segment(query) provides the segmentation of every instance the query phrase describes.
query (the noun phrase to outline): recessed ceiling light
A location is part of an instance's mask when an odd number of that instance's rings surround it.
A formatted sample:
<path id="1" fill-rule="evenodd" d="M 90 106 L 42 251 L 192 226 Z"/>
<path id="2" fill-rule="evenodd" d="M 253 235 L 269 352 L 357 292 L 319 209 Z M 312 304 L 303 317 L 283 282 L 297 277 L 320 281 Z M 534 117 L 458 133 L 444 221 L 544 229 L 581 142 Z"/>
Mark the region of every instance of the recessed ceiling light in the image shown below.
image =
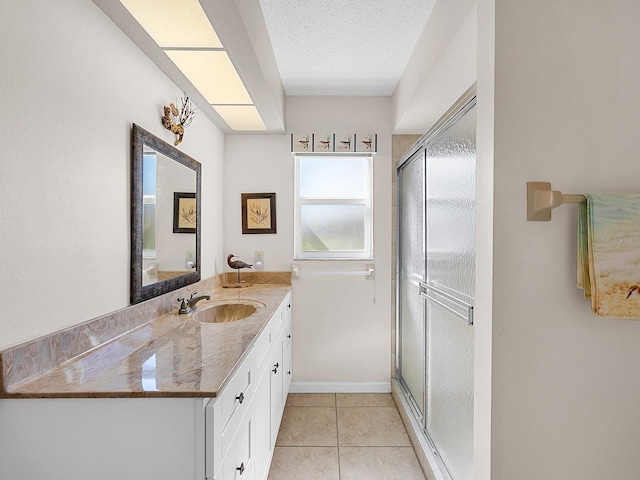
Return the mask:
<path id="1" fill-rule="evenodd" d="M 164 51 L 178 67 L 184 73 L 210 104 L 249 104 L 253 103 L 248 93 L 229 58 L 225 51 L 199 51 L 177 50 Z"/>
<path id="2" fill-rule="evenodd" d="M 160 47 L 195 47 L 222 48 L 222 44 L 202 8 L 198 0 L 119 0 Z"/>
<path id="3" fill-rule="evenodd" d="M 255 106 L 251 105 L 244 105 L 240 106 L 236 105 L 232 106 L 228 105 L 213 105 L 213 107 L 223 119 L 232 129 L 240 131 L 262 131 L 267 129 L 259 114 Z"/>
<path id="4" fill-rule="evenodd" d="M 266 127 L 241 79 L 201 6 L 198 0 L 119 0 L 142 27 L 149 34 L 206 100 L 218 113 L 231 129 L 250 131 L 266 130 Z"/>

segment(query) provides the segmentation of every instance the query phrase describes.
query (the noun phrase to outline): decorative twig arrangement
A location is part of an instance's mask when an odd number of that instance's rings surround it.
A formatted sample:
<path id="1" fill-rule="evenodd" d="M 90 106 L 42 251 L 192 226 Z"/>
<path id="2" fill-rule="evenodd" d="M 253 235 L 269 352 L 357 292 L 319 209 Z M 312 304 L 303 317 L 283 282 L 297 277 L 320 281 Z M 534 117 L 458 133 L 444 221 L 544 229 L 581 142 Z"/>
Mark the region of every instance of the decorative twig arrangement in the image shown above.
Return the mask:
<path id="1" fill-rule="evenodd" d="M 179 109 L 172 103 L 168 106 L 164 106 L 164 115 L 162 118 L 162 122 L 163 126 L 178 136 L 174 144 L 176 146 L 181 143 L 184 135 L 184 129 L 190 125 L 196 113 L 196 109 L 191 102 L 188 96 L 185 93 L 185 96 L 181 98 L 181 108 Z"/>

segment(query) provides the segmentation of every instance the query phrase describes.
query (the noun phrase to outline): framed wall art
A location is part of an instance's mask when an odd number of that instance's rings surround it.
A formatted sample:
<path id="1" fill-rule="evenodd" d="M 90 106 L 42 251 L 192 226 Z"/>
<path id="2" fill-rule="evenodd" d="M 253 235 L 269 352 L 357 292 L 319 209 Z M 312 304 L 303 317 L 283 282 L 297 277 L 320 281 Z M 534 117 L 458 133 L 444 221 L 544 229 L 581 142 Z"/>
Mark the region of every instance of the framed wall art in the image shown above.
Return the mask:
<path id="1" fill-rule="evenodd" d="M 195 193 L 179 192 L 174 192 L 173 232 L 174 233 L 189 233 L 196 234 L 197 207 L 196 202 L 196 197 Z"/>
<path id="2" fill-rule="evenodd" d="M 334 152 L 334 140 L 335 134 L 321 134 L 319 135 L 314 135 L 314 152 Z"/>
<path id="3" fill-rule="evenodd" d="M 297 154 L 306 153 L 349 153 L 353 152 L 360 153 L 377 153 L 377 134 L 373 133 L 369 133 L 359 134 L 342 132 L 336 133 L 294 133 L 290 134 L 291 140 L 291 153 Z"/>
<path id="4" fill-rule="evenodd" d="M 335 152 L 355 152 L 355 147 L 354 134 L 335 134 Z"/>
<path id="5" fill-rule="evenodd" d="M 355 152 L 377 152 L 377 134 L 373 134 L 355 134 Z"/>
<path id="6" fill-rule="evenodd" d="M 276 234 L 276 193 L 243 193 L 241 196 L 242 218 L 242 234 Z"/>
<path id="7" fill-rule="evenodd" d="M 291 152 L 302 152 L 307 153 L 313 151 L 313 133 L 303 133 L 295 134 L 294 132 L 291 136 Z"/>

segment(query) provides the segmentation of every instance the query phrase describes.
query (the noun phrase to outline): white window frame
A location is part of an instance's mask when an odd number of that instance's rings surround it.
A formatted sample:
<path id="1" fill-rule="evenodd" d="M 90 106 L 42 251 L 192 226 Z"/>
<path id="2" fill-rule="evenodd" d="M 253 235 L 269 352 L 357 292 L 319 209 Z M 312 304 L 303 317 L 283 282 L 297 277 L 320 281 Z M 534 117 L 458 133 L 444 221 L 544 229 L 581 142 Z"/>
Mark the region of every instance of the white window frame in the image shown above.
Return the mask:
<path id="1" fill-rule="evenodd" d="M 337 154 L 322 153 L 318 154 L 308 153 L 294 154 L 295 174 L 294 191 L 295 203 L 294 226 L 294 260 L 373 260 L 373 155 L 352 153 L 348 154 L 341 153 Z M 332 205 L 365 205 L 365 224 L 364 228 L 365 244 L 363 251 L 345 250 L 302 251 L 301 224 L 301 211 L 303 205 Z M 367 198 L 332 198 L 300 197 L 300 175 L 299 166 L 301 158 L 312 157 L 359 157 L 367 159 Z"/>

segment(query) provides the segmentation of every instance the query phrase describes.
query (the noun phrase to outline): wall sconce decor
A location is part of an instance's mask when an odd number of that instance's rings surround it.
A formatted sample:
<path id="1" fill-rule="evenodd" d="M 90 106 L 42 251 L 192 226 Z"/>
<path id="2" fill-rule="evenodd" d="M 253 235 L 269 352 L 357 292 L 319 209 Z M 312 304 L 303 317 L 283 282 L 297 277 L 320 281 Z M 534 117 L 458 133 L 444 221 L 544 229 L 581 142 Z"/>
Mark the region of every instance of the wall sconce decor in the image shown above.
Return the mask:
<path id="1" fill-rule="evenodd" d="M 184 129 L 190 125 L 196 113 L 196 109 L 191 102 L 188 96 L 185 93 L 185 96 L 181 98 L 181 108 L 179 109 L 171 102 L 168 107 L 164 105 L 162 121 L 163 126 L 178 136 L 174 144 L 176 146 L 181 143 L 184 135 Z"/>

